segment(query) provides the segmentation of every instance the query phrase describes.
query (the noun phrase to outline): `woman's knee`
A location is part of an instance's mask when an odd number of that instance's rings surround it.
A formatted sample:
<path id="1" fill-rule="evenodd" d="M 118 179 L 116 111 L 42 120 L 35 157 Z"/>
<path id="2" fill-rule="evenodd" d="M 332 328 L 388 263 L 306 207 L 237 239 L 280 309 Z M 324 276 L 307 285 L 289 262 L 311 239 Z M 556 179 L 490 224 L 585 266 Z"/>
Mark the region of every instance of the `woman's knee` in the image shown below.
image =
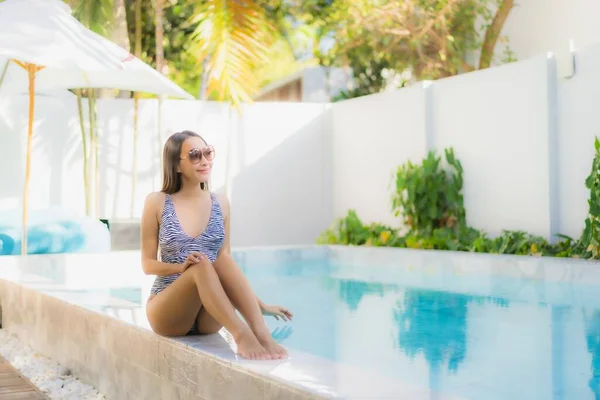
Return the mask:
<path id="1" fill-rule="evenodd" d="M 205 277 L 207 275 L 215 275 L 216 277 L 216 272 L 211 262 L 205 261 L 201 261 L 201 262 L 191 265 L 185 272 L 194 276 L 201 276 Z"/>
<path id="2" fill-rule="evenodd" d="M 155 315 L 151 312 L 147 312 L 147 318 L 148 322 L 153 332 L 161 336 L 168 337 L 176 337 L 181 336 L 186 334 L 188 330 L 180 326 L 182 324 L 174 324 L 164 320 L 164 316 L 159 314 L 160 315 Z"/>
<path id="3" fill-rule="evenodd" d="M 179 330 L 172 328 L 159 327 L 155 328 L 151 326 L 153 332 L 160 336 L 167 337 L 178 337 L 185 336 L 189 330 L 183 329 L 179 329 Z"/>

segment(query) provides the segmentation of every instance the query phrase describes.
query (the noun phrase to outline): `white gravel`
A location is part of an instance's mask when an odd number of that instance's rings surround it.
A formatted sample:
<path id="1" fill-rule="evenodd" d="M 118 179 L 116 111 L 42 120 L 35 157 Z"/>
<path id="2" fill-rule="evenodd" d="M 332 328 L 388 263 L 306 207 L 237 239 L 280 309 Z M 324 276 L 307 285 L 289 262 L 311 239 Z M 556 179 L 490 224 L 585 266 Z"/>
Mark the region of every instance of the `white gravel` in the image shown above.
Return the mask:
<path id="1" fill-rule="evenodd" d="M 81 400 L 106 399 L 106 397 L 98 392 L 95 388 L 80 381 L 74 376 L 70 374 L 70 371 L 56 362 L 34 351 L 30 347 L 23 343 L 15 336 L 10 334 L 4 330 L 0 328 L 0 354 L 25 376 L 45 394 L 52 399 L 61 400 Z"/>

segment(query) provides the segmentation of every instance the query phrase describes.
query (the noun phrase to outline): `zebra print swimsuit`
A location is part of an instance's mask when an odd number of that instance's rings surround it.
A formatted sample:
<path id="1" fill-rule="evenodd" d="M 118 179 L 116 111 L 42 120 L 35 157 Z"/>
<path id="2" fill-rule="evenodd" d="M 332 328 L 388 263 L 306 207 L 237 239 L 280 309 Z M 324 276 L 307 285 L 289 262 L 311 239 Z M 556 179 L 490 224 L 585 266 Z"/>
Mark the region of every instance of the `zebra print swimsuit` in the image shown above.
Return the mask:
<path id="1" fill-rule="evenodd" d="M 160 258 L 162 262 L 181 264 L 185 261 L 189 253 L 196 251 L 203 253 L 212 263 L 216 260 L 218 252 L 224 242 L 225 234 L 222 211 L 220 206 L 214 195 L 211 192 L 211 212 L 207 226 L 203 232 L 197 237 L 191 237 L 184 232 L 175 211 L 171 196 L 167 194 L 165 200 L 158 237 L 160 250 Z M 157 276 L 151 289 L 151 294 L 158 294 L 176 280 L 181 274 L 177 273 L 166 276 Z"/>

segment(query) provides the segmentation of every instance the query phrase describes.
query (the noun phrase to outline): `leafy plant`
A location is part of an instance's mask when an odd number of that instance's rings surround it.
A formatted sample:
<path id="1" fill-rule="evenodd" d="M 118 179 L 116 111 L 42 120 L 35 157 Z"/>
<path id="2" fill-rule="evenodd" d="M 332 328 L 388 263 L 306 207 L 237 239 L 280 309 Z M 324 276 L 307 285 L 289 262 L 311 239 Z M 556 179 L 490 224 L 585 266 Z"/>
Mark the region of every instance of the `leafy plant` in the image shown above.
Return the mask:
<path id="1" fill-rule="evenodd" d="M 355 210 L 350 210 L 347 216 L 336 221 L 332 227 L 321 234 L 316 243 L 323 244 L 361 245 L 376 246 L 392 246 L 398 241 L 398 233 L 396 229 L 380 224 L 376 224 L 365 225 L 358 216 Z"/>
<path id="2" fill-rule="evenodd" d="M 556 235 L 562 239 L 562 240 L 555 245 L 549 246 L 548 251 L 552 256 L 561 257 L 570 257 L 579 258 L 582 253 L 583 255 L 583 248 L 580 241 L 574 239 L 565 235 L 560 234 Z"/>
<path id="3" fill-rule="evenodd" d="M 404 224 L 409 227 L 411 233 L 416 233 L 427 236 L 432 235 L 434 230 L 442 227 L 460 229 L 465 223 L 465 212 L 462 193 L 463 179 L 462 175 L 463 171 L 460 161 L 455 158 L 453 149 L 446 149 L 445 155 L 449 170 L 444 169 L 439 158 L 431 151 L 419 166 L 408 162 L 397 169 L 395 184 L 395 191 L 392 197 L 392 208 L 396 217 L 402 214 Z"/>
<path id="4" fill-rule="evenodd" d="M 592 170 L 585 182 L 586 186 L 590 191 L 590 196 L 588 202 L 589 208 L 588 215 L 585 221 L 585 227 L 581 239 L 581 245 L 589 257 L 596 259 L 600 258 L 600 141 L 597 137 L 595 140 L 595 155 L 592 164 Z"/>

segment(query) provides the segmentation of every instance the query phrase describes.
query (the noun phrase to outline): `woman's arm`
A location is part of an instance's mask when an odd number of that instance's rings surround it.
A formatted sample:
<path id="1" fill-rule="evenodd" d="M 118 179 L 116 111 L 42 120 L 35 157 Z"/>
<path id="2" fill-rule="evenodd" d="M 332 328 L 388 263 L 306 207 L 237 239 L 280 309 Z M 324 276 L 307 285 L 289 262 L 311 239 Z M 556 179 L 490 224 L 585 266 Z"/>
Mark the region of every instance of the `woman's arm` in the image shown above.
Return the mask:
<path id="1" fill-rule="evenodd" d="M 262 303 L 261 299 L 257 296 L 256 295 L 257 301 L 262 312 L 263 310 L 263 313 L 266 308 L 267 306 L 263 301 Z"/>
<path id="2" fill-rule="evenodd" d="M 165 194 L 159 192 L 149 194 L 145 201 L 141 221 L 141 258 L 142 268 L 145 274 L 161 276 L 170 275 L 183 272 L 184 268 L 184 264 L 171 264 L 158 261 L 158 242 L 159 222 L 158 215 L 163 214 L 159 211 L 163 208 Z"/>

